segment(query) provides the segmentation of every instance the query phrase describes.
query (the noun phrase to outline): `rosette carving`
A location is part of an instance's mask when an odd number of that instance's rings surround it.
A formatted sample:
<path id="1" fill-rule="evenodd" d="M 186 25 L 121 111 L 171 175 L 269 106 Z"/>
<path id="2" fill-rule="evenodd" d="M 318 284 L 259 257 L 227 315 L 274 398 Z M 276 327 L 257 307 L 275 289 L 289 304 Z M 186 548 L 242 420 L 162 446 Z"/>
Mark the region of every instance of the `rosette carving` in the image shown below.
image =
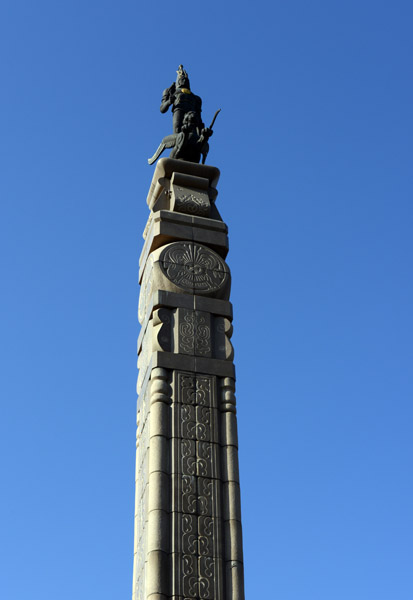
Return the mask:
<path id="1" fill-rule="evenodd" d="M 214 251 L 200 244 L 192 242 L 175 242 L 166 246 L 160 256 L 160 264 L 163 274 L 176 286 L 188 291 L 196 293 L 207 293 L 217 291 L 224 286 L 229 277 L 229 270 L 222 258 Z"/>

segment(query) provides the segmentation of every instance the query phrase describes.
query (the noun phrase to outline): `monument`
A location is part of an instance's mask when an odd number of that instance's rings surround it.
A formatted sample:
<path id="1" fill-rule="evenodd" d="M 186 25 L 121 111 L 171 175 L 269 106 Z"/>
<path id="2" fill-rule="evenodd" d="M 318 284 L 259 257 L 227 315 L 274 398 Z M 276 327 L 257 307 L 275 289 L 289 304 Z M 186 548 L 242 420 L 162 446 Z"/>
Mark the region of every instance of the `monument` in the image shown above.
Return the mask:
<path id="1" fill-rule="evenodd" d="M 138 313 L 141 330 L 138 341 L 136 488 L 133 590 L 133 600 L 244 600 L 237 428 L 232 336 L 232 306 L 229 300 L 231 279 L 230 271 L 225 259 L 228 252 L 228 230 L 216 206 L 219 171 L 216 167 L 198 163 L 205 160 L 216 114 L 210 127 L 205 127 L 201 117 L 202 100 L 190 90 L 188 74 L 180 64 L 176 80 L 163 94 L 160 112 L 166 112 L 171 106 L 173 114 L 173 133 L 165 137 L 149 163 L 154 163 L 166 148 L 172 149 L 170 158 L 160 158 L 156 166 L 147 199 L 150 212 L 143 236 L 145 240 L 139 263 L 140 296 Z"/>

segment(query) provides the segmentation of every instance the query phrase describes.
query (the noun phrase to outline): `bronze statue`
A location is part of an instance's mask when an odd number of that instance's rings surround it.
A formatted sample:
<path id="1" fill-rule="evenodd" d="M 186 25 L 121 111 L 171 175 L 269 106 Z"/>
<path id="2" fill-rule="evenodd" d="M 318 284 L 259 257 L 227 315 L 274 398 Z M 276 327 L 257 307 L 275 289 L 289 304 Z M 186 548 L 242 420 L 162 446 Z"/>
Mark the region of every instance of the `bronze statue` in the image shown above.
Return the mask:
<path id="1" fill-rule="evenodd" d="M 210 127 L 205 127 L 201 117 L 202 101 L 200 97 L 192 93 L 190 89 L 189 77 L 183 66 L 179 65 L 176 81 L 163 92 L 160 110 L 163 114 L 172 106 L 173 120 L 173 134 L 165 137 L 152 158 L 148 159 L 148 164 L 153 164 L 159 157 L 165 149 L 173 148 L 170 157 L 199 163 L 202 155 L 202 164 L 204 164 L 209 150 L 208 138 L 213 134 L 212 128 L 220 109 L 216 112 Z"/>
<path id="2" fill-rule="evenodd" d="M 198 126 L 202 128 L 204 126 L 201 119 L 202 101 L 200 97 L 191 92 L 189 78 L 187 72 L 184 70 L 183 65 L 179 65 L 176 82 L 166 89 L 163 93 L 160 109 L 161 113 L 166 113 L 171 105 L 172 106 L 173 120 L 173 133 L 180 133 L 184 117 L 187 112 L 195 112 Z"/>

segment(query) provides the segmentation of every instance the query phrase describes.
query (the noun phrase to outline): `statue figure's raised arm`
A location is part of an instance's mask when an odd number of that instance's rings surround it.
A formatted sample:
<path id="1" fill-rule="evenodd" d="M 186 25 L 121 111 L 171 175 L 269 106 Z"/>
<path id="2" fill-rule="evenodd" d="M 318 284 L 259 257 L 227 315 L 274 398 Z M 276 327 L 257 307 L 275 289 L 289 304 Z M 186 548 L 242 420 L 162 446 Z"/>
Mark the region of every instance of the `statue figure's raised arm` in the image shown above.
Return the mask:
<path id="1" fill-rule="evenodd" d="M 168 108 L 173 104 L 175 97 L 175 95 L 176 85 L 174 81 L 170 87 L 164 90 L 160 107 L 161 114 L 167 112 Z"/>

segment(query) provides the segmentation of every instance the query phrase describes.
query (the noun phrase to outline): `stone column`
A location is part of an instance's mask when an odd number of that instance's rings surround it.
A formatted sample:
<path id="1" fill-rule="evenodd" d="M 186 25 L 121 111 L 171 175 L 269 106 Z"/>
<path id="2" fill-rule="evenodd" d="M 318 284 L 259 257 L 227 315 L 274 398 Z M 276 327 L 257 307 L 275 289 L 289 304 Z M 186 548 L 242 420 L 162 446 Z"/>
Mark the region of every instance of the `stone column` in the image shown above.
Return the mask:
<path id="1" fill-rule="evenodd" d="M 133 600 L 244 600 L 243 567 L 234 366 L 232 344 L 232 306 L 229 301 L 231 276 L 225 260 L 228 250 L 227 226 L 223 222 L 215 204 L 219 171 L 214 167 L 165 158 L 158 161 L 147 200 L 151 212 L 144 233 L 145 242 L 140 260 L 140 284 L 139 317 L 141 331 L 138 342 L 138 384 L 135 537 Z"/>

